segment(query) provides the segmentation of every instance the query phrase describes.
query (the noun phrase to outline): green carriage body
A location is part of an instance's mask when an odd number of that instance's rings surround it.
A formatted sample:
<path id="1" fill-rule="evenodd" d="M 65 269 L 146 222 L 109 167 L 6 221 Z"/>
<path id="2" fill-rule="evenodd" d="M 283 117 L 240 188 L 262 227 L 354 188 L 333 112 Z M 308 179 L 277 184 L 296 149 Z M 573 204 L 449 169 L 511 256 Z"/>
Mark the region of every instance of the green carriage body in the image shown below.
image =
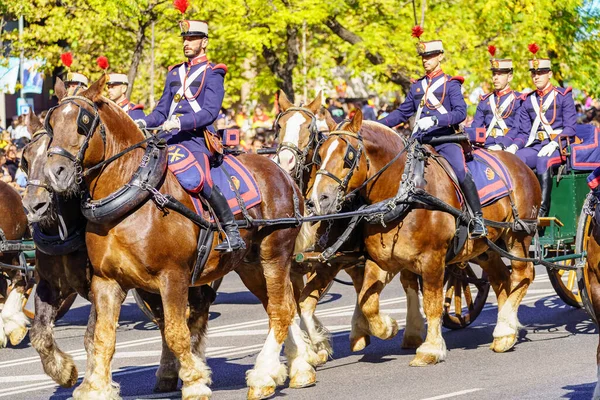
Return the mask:
<path id="1" fill-rule="evenodd" d="M 590 190 L 587 184 L 587 177 L 590 173 L 586 171 L 573 171 L 561 176 L 557 183 L 557 178 L 553 178 L 553 185 L 549 215 L 551 217 L 556 217 L 557 221 L 552 219 L 549 226 L 544 230 L 544 235 L 539 238 L 541 245 L 546 248 L 572 248 L 575 244 L 575 239 L 577 231 L 577 226 L 583 203 Z"/>

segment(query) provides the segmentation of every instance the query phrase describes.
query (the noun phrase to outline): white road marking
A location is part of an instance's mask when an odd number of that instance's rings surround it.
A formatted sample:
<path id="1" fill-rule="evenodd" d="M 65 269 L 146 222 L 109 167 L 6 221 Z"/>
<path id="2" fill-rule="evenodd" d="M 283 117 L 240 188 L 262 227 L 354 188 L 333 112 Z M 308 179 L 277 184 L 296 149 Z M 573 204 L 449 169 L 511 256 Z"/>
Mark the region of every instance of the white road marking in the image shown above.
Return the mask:
<path id="1" fill-rule="evenodd" d="M 475 392 L 483 390 L 482 388 L 474 388 L 472 389 L 468 389 L 451 393 L 446 394 L 433 397 L 429 397 L 421 400 L 438 400 L 450 398 L 459 396 Z"/>

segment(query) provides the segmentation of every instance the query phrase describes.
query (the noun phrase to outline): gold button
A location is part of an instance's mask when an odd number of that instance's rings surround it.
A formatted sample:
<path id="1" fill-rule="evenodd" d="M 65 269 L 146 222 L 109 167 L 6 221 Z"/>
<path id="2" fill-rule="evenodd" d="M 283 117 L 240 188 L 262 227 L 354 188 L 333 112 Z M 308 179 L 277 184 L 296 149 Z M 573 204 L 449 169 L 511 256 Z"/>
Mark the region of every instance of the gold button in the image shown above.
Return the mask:
<path id="1" fill-rule="evenodd" d="M 181 104 L 178 108 L 182 108 Z"/>

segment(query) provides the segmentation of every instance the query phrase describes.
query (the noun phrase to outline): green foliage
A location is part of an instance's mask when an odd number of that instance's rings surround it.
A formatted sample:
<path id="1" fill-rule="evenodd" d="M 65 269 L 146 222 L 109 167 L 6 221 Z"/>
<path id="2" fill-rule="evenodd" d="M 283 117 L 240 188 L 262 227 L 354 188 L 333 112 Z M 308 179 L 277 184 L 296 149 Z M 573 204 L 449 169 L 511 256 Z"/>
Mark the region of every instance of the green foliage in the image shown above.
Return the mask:
<path id="1" fill-rule="evenodd" d="M 349 0 L 334 2 L 310 0 L 225 0 L 218 1 L 193 0 L 185 18 L 206 19 L 209 23 L 210 34 L 209 59 L 228 65 L 226 106 L 239 101 L 243 86 L 253 98 L 272 95 L 281 83 L 268 67 L 262 54 L 265 47 L 275 50 L 281 63 L 285 62 L 289 50 L 286 46 L 287 28 L 297 28 L 300 44 L 303 22 L 307 28 L 307 60 L 300 59 L 293 72 L 296 92 L 301 92 L 303 62 L 307 64 L 309 87 L 322 78 L 333 80 L 333 67 L 341 66 L 355 75 L 367 73 L 376 78 L 369 89 L 379 93 L 399 90 L 399 85 L 389 82 L 393 72 L 416 78 L 423 72 L 415 50 L 416 40 L 410 36 L 414 20 L 412 2 L 392 0 Z M 526 46 L 535 40 L 541 48 L 538 57 L 551 57 L 557 81 L 585 90 L 591 95 L 600 96 L 600 66 L 596 61 L 600 56 L 600 18 L 596 4 L 580 0 L 485 0 L 429 0 L 426 7 L 423 40 L 442 39 L 446 50 L 445 72 L 466 76 L 465 89 L 470 90 L 490 79 L 488 45 L 493 43 L 498 49 L 497 57 L 513 58 L 515 65 L 514 86 L 520 90 L 531 85 L 526 63 L 530 56 Z M 60 53 L 70 50 L 74 55 L 73 70 L 87 73 L 93 80 L 101 74 L 94 60 L 100 55 L 107 55 L 111 65 L 110 71 L 128 73 L 140 35 L 146 37 L 132 97 L 134 101 L 147 102 L 152 90 L 157 99 L 161 92 L 168 66 L 184 61 L 177 23 L 181 16 L 168 0 L 0 0 L 0 12 L 15 16 L 23 14 L 27 22 L 24 36 L 19 43 L 16 31 L 2 33 L 1 40 L 13 40 L 12 50 L 16 55 L 23 48 L 27 57 L 47 58 L 47 73 L 60 67 Z M 342 40 L 324 24 L 329 18 L 336 18 L 341 25 L 363 39 L 354 44 Z M 150 21 L 155 21 L 155 62 L 154 87 L 150 89 Z M 383 61 L 375 65 L 366 57 L 367 51 L 380 56 Z M 415 1 L 417 18 L 421 17 L 421 1 Z"/>

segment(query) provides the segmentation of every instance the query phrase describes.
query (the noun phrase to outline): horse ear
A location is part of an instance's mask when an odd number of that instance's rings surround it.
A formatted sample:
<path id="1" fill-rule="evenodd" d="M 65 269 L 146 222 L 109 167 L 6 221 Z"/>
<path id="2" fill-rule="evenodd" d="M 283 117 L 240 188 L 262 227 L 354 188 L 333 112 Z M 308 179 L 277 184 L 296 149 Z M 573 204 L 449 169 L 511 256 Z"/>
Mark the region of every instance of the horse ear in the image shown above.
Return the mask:
<path id="1" fill-rule="evenodd" d="M 348 127 L 348 130 L 352 132 L 357 133 L 359 132 L 362 126 L 363 116 L 362 111 L 358 108 L 350 123 Z"/>
<path id="2" fill-rule="evenodd" d="M 43 126 L 38 117 L 30 110 L 30 112 L 26 114 L 25 120 L 27 128 L 30 134 L 31 135 L 43 128 Z"/>
<path id="3" fill-rule="evenodd" d="M 102 95 L 107 79 L 107 75 L 103 74 L 99 80 L 95 82 L 86 90 L 80 95 L 87 98 L 92 101 L 95 102 L 99 101 Z"/>
<path id="4" fill-rule="evenodd" d="M 59 102 L 66 96 L 67 92 L 64 82 L 59 78 L 57 78 L 54 88 L 55 93 L 58 98 Z"/>
<path id="5" fill-rule="evenodd" d="M 293 107 L 293 105 L 289 100 L 285 94 L 283 90 L 280 90 L 278 99 L 279 101 L 279 105 L 281 109 L 281 111 L 285 111 L 291 107 Z"/>
<path id="6" fill-rule="evenodd" d="M 322 91 L 319 91 L 317 96 L 316 97 L 307 107 L 309 109 L 314 113 L 318 113 L 317 112 L 320 108 L 322 104 Z"/>
<path id="7" fill-rule="evenodd" d="M 327 125 L 330 132 L 334 131 L 337 125 L 336 121 L 333 119 L 329 111 L 327 110 L 325 110 L 325 121 Z"/>

